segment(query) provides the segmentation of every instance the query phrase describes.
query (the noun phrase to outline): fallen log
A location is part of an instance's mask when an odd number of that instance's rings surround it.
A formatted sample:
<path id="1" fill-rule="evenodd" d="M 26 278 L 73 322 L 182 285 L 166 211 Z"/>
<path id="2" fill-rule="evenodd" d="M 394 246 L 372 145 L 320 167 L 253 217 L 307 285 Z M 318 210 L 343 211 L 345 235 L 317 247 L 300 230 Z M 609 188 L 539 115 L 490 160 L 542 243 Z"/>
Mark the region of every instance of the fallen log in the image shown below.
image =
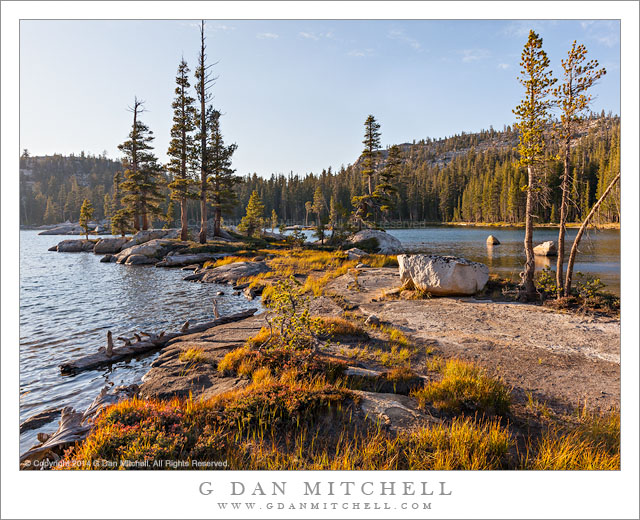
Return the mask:
<path id="1" fill-rule="evenodd" d="M 122 347 L 113 347 L 110 355 L 103 346 L 96 353 L 85 356 L 77 360 L 60 364 L 61 373 L 65 375 L 71 375 L 82 371 L 91 370 L 146 353 L 162 348 L 171 340 L 180 336 L 204 331 L 210 328 L 251 317 L 258 310 L 253 308 L 231 315 L 218 318 L 212 321 L 195 326 L 186 326 L 179 332 L 162 334 L 154 336 L 147 340 L 136 342 L 129 342 Z"/>
<path id="2" fill-rule="evenodd" d="M 46 460 L 58 461 L 67 448 L 84 439 L 88 436 L 93 426 L 93 421 L 100 411 L 105 407 L 136 395 L 139 386 L 135 385 L 114 387 L 110 392 L 108 386 L 104 387 L 84 413 L 76 412 L 72 407 L 66 407 L 62 409 L 61 417 L 58 428 L 53 434 L 38 434 L 38 438 L 43 443 L 35 446 L 20 456 L 20 462 L 26 468 L 35 468 L 32 462 Z M 38 469 L 44 466 L 39 464 Z"/>

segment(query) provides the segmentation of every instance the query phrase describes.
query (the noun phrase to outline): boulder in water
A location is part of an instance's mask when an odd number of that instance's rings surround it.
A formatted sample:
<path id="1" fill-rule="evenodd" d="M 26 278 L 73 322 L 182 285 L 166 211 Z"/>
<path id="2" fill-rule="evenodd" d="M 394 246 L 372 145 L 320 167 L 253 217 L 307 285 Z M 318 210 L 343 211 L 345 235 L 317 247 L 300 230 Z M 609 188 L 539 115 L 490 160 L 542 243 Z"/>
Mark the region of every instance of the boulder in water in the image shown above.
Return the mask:
<path id="1" fill-rule="evenodd" d="M 57 252 L 83 252 L 92 251 L 95 245 L 94 242 L 81 239 L 70 239 L 61 241 L 56 247 Z"/>
<path id="2" fill-rule="evenodd" d="M 489 276 L 489 268 L 483 264 L 469 261 L 463 258 L 448 256 L 426 255 L 399 255 L 398 260 L 400 273 L 402 282 L 411 281 L 416 288 L 436 296 L 459 295 L 472 295 L 484 288 Z"/>
<path id="3" fill-rule="evenodd" d="M 486 240 L 486 244 L 489 245 L 499 245 L 500 243 L 500 241 L 495 237 L 493 235 L 489 235 Z"/>
<path id="4" fill-rule="evenodd" d="M 128 256 L 125 265 L 141 265 L 152 264 L 156 263 L 156 260 L 145 255 L 139 254 L 133 254 Z"/>
<path id="5" fill-rule="evenodd" d="M 534 254 L 540 256 L 557 256 L 557 250 L 556 245 L 554 241 L 546 241 L 534 247 L 533 250 Z"/>

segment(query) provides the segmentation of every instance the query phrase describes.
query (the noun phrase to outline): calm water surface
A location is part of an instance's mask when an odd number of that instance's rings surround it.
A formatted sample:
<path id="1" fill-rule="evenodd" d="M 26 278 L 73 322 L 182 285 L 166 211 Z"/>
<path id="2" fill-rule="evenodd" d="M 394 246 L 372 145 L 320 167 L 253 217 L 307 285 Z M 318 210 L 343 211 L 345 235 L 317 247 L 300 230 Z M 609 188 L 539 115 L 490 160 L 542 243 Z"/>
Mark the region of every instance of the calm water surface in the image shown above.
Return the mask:
<path id="1" fill-rule="evenodd" d="M 224 291 L 225 295 L 218 298 L 220 311 L 223 315 L 258 306 L 259 302 L 249 302 L 242 296 L 234 296 L 228 285 L 204 284 L 183 281 L 183 277 L 190 273 L 178 269 L 156 268 L 152 266 L 129 266 L 99 262 L 101 256 L 90 253 L 67 253 L 47 252 L 48 248 L 67 238 L 80 238 L 61 236 L 39 236 L 36 231 L 20 231 L 20 421 L 49 408 L 69 405 L 82 411 L 107 383 L 123 384 L 138 383 L 158 354 L 153 354 L 129 361 L 114 364 L 111 368 L 86 372 L 73 376 L 61 376 L 59 364 L 96 351 L 99 346 L 106 345 L 106 332 L 111 329 L 113 336 L 131 337 L 137 331 L 154 332 L 178 330 L 187 318 L 193 324 L 214 319 L 212 305 L 216 292 Z M 21 435 L 21 452 L 35 444 L 37 430 Z M 55 421 L 38 431 L 55 431 L 57 425 Z"/>
<path id="2" fill-rule="evenodd" d="M 186 271 L 148 266 L 127 266 L 99 262 L 101 256 L 88 253 L 67 253 L 47 252 L 49 248 L 68 236 L 39 236 L 36 231 L 20 231 L 20 421 L 51 407 L 72 406 L 82 411 L 107 383 L 122 384 L 139 383 L 158 353 L 115 364 L 111 367 L 62 377 L 58 365 L 92 352 L 106 343 L 106 331 L 111 330 L 115 336 L 129 336 L 138 331 L 155 332 L 178 329 L 186 319 L 196 323 L 213 319 L 212 302 L 217 291 L 225 291 L 225 296 L 219 297 L 220 313 L 228 314 L 259 305 L 257 301 L 249 302 L 242 296 L 233 296 L 228 285 L 202 284 L 182 281 Z M 409 251 L 460 256 L 487 264 L 494 273 L 516 277 L 524 261 L 522 241 L 524 229 L 436 226 L 425 229 L 389 230 Z M 619 294 L 620 278 L 620 234 L 616 229 L 590 233 L 582 239 L 576 270 L 599 276 L 611 292 Z M 534 243 L 557 239 L 557 230 L 541 229 L 534 232 Z M 36 443 L 36 430 L 21 435 L 21 452 Z M 502 244 L 490 248 L 484 243 L 489 234 L 496 236 Z M 539 258 L 537 268 L 554 265 L 554 259 Z M 55 421 L 37 431 L 55 431 Z M 572 241 L 577 230 L 568 230 L 568 241 Z"/>
<path id="3" fill-rule="evenodd" d="M 400 240 L 407 251 L 434 254 L 459 256 L 488 265 L 492 273 L 516 279 L 524 264 L 525 258 L 523 246 L 524 228 L 435 226 L 424 229 L 411 229 L 389 230 L 388 232 Z M 588 231 L 582 238 L 574 269 L 585 274 L 599 277 L 606 286 L 607 291 L 619 295 L 620 287 L 620 230 L 615 230 Z M 550 240 L 557 242 L 558 232 L 557 228 L 541 228 L 534 230 L 533 241 L 534 245 Z M 555 272 L 556 257 L 536 257 L 536 270 L 549 266 Z M 578 229 L 568 229 L 565 244 L 567 258 Z M 501 242 L 498 246 L 486 246 L 486 239 L 491 234 Z"/>

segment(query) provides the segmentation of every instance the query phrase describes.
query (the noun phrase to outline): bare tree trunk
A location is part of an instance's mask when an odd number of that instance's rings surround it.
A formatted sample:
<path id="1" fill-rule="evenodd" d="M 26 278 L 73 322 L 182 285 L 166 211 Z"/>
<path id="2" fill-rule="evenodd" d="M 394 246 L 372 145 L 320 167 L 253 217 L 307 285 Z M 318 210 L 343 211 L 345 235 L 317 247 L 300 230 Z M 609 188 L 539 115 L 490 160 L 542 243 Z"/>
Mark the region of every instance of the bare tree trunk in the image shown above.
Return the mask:
<path id="1" fill-rule="evenodd" d="M 207 182 L 207 149 L 206 100 L 206 75 L 205 52 L 204 21 L 202 22 L 201 31 L 201 40 L 200 61 L 201 73 L 200 90 L 199 94 L 200 100 L 200 119 L 201 149 L 201 168 L 200 196 L 201 224 L 199 236 L 199 242 L 205 245 L 207 237 L 207 208 L 206 204 Z"/>
<path id="2" fill-rule="evenodd" d="M 532 187 L 534 178 L 532 165 L 528 165 L 528 185 L 526 203 L 525 228 L 525 233 L 524 246 L 526 258 L 524 269 L 522 276 L 522 283 L 524 287 L 526 298 L 530 300 L 535 298 L 536 291 L 534 283 L 535 261 L 533 250 L 533 235 L 532 208 L 533 202 Z"/>
<path id="3" fill-rule="evenodd" d="M 183 197 L 180 202 L 181 212 L 181 241 L 188 241 L 188 231 L 187 208 L 187 198 Z"/>
<path id="4" fill-rule="evenodd" d="M 573 268 L 578 250 L 579 243 L 591 219 L 596 213 L 599 207 L 608 195 L 620 178 L 620 173 L 616 175 L 600 198 L 595 204 L 583 222 L 574 240 L 570 254 L 567 268 L 566 279 L 564 287 L 564 296 L 570 296 Z"/>
<path id="5" fill-rule="evenodd" d="M 564 251 L 566 228 L 568 197 L 569 184 L 570 154 L 570 145 L 571 139 L 567 137 L 565 144 L 564 171 L 561 186 L 562 195 L 560 213 L 560 218 L 558 242 L 558 253 L 556 273 L 557 298 L 561 297 L 563 293 L 563 273 Z"/>

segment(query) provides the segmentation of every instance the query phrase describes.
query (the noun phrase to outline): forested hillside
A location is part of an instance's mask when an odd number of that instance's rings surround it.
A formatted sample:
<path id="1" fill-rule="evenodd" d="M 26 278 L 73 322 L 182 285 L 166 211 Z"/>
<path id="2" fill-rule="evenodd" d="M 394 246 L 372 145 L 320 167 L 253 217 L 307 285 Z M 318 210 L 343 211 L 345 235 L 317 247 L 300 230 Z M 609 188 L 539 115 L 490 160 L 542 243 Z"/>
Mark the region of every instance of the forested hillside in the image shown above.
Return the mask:
<path id="1" fill-rule="evenodd" d="M 26 225 L 52 224 L 68 220 L 78 222 L 81 205 L 85 198 L 89 199 L 95 209 L 95 218 L 100 219 L 104 218 L 105 194 L 109 203 L 113 190 L 113 179 L 115 172 L 122 168 L 120 161 L 108 159 L 105 155 L 96 156 L 83 154 L 67 156 L 57 155 L 41 157 L 29 157 L 28 152 L 20 157 L 20 223 Z"/>
<path id="2" fill-rule="evenodd" d="M 524 217 L 526 170 L 517 167 L 517 134 L 508 126 L 502 131 L 490 130 L 435 140 L 429 139 L 401 146 L 404 161 L 402 174 L 399 178 L 395 209 L 387 216 L 388 221 L 433 222 L 522 222 Z M 279 216 L 289 222 L 305 222 L 305 201 L 312 201 L 315 188 L 320 186 L 326 201 L 332 196 L 343 207 L 350 212 L 352 197 L 363 193 L 364 187 L 360 164 L 356 162 L 335 172 L 328 168 L 317 175 L 273 176 L 266 180 L 255 175 L 246 177 L 238 189 L 241 206 L 237 208 L 235 216 L 240 217 L 252 191 L 257 190 L 265 204 L 267 215 L 274 208 Z M 586 120 L 572 150 L 571 164 L 576 165 L 573 169 L 572 198 L 569 221 L 581 220 L 620 168 L 620 118 L 605 115 Z M 546 175 L 550 192 L 540 195 L 547 203 L 538 205 L 537 223 L 557 222 L 559 215 L 561 161 L 552 156 L 559 152 L 556 144 L 551 147 Z M 612 197 L 601 212 L 603 222 L 619 222 L 619 187 L 617 195 Z"/>
<path id="3" fill-rule="evenodd" d="M 524 217 L 526 176 L 523 168 L 518 168 L 516 152 L 517 134 L 508 126 L 501 131 L 492 129 L 475 133 L 466 133 L 442 139 L 428 139 L 400 145 L 403 161 L 402 172 L 398 179 L 395 208 L 384 217 L 389 224 L 400 222 L 522 222 Z M 113 192 L 113 175 L 123 167 L 120 162 L 101 156 L 82 155 L 76 156 L 21 157 L 20 168 L 21 211 L 20 223 L 28 225 L 51 224 L 67 220 L 77 221 L 83 199 L 88 197 L 95 209 L 94 218 L 101 219 L 106 215 Z M 352 210 L 351 199 L 365 192 L 361 161 L 355 160 L 354 164 L 335 171 L 330 167 L 316 174 L 298 175 L 247 176 L 236 187 L 239 203 L 225 218 L 227 222 L 237 223 L 242 216 L 252 191 L 257 190 L 265 206 L 265 217 L 274 209 L 280 219 L 290 224 L 312 222 L 313 215 L 307 215 L 306 202 L 313 200 L 315 190 L 319 186 L 328 205 L 332 195 L 345 220 Z M 568 221 L 580 221 L 620 168 L 620 118 L 602 115 L 585 120 L 572 149 L 572 201 Z M 552 142 L 546 173 L 548 192 L 539 194 L 544 202 L 536 211 L 536 223 L 556 222 L 559 215 L 561 161 L 554 157 L 559 148 Z M 619 222 L 619 187 L 616 196 L 610 197 L 601 213 L 601 222 Z M 188 220 L 195 222 L 200 218 L 197 201 L 188 201 Z M 381 151 L 378 166 L 383 166 L 386 151 Z M 176 211 L 174 226 L 180 218 Z M 168 207 L 168 194 L 163 209 Z"/>

